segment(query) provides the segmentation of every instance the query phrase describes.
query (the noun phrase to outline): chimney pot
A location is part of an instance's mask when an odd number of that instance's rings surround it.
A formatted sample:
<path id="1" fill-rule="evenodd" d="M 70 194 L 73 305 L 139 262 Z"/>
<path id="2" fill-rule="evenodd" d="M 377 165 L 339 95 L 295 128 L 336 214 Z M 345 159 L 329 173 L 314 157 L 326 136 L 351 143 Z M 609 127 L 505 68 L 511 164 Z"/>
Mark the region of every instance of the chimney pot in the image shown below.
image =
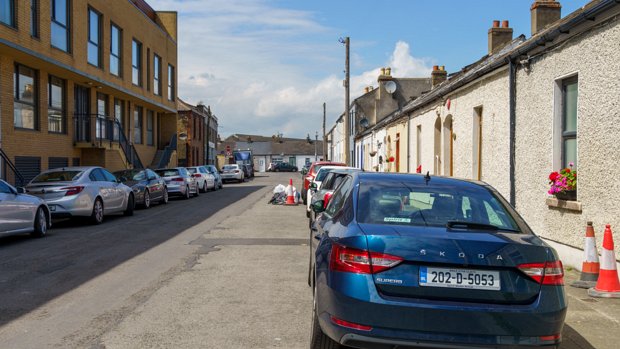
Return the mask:
<path id="1" fill-rule="evenodd" d="M 431 88 L 433 89 L 437 86 L 439 85 L 447 79 L 447 73 L 444 66 L 440 66 L 437 65 L 433 66 L 433 70 L 431 73 Z"/>
<path id="2" fill-rule="evenodd" d="M 510 42 L 513 38 L 513 29 L 509 27 L 509 21 L 505 19 L 502 23 L 502 27 L 500 29 L 498 20 L 493 20 L 493 27 L 489 29 L 488 34 L 488 54 L 490 55 L 499 51 L 503 47 Z"/>
<path id="3" fill-rule="evenodd" d="M 493 20 L 493 24 L 492 27 L 494 28 L 498 28 L 500 24 L 500 21 L 498 20 Z"/>
<path id="4" fill-rule="evenodd" d="M 502 28 L 509 28 L 509 21 L 507 20 L 503 20 L 502 23 Z"/>
<path id="5" fill-rule="evenodd" d="M 439 70 L 439 66 L 438 65 L 434 65 L 433 67 L 433 71 L 435 71 Z"/>
<path id="6" fill-rule="evenodd" d="M 441 67 L 440 65 L 440 70 L 443 71 L 445 71 L 445 67 L 443 64 Z"/>
<path id="7" fill-rule="evenodd" d="M 387 67 L 385 70 L 386 74 L 385 75 L 391 76 L 391 67 Z"/>
<path id="8" fill-rule="evenodd" d="M 381 69 L 381 75 L 385 75 L 385 69 L 383 66 Z"/>

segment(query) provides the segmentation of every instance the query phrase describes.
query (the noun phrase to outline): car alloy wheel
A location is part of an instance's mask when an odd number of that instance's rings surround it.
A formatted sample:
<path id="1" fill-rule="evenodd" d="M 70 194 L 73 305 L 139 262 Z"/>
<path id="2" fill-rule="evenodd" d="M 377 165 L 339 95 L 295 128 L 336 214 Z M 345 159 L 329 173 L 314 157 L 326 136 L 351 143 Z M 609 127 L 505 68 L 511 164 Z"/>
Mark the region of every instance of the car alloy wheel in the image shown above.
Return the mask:
<path id="1" fill-rule="evenodd" d="M 144 208 L 146 209 L 150 208 L 151 202 L 150 198 L 150 194 L 148 190 L 145 190 L 144 197 Z"/>
<path id="2" fill-rule="evenodd" d="M 47 220 L 45 210 L 41 207 L 39 207 L 36 214 L 34 224 L 34 230 L 32 234 L 32 236 L 37 237 L 42 237 L 46 235 L 47 231 Z"/>
<path id="3" fill-rule="evenodd" d="M 198 183 L 196 183 L 195 188 L 195 192 L 194 196 L 196 197 L 199 196 L 200 192 L 200 187 L 199 189 Z"/>
<path id="4" fill-rule="evenodd" d="M 190 198 L 190 190 L 189 186 L 186 186 L 184 199 L 186 199 L 186 200 Z"/>
<path id="5" fill-rule="evenodd" d="M 128 200 L 126 210 L 122 213 L 126 216 L 133 216 L 135 205 L 135 200 L 133 194 L 130 194 Z"/>
<path id="6" fill-rule="evenodd" d="M 203 193 L 205 193 L 209 190 L 208 189 L 207 183 L 206 180 L 203 186 Z"/>
<path id="7" fill-rule="evenodd" d="M 91 215 L 91 222 L 96 225 L 100 224 L 103 222 L 104 214 L 103 201 L 99 198 L 97 198 L 94 203 L 93 205 L 93 209 Z"/>

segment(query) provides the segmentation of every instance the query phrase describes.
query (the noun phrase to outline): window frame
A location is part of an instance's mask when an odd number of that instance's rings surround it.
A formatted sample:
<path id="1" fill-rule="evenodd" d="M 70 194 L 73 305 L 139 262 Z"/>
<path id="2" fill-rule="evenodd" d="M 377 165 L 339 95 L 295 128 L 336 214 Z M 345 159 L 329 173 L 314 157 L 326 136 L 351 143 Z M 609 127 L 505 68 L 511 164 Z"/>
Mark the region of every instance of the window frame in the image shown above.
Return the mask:
<path id="1" fill-rule="evenodd" d="M 88 6 L 87 15 L 88 13 L 87 24 L 87 43 L 86 47 L 87 51 L 87 63 L 98 68 L 103 68 L 102 49 L 102 43 L 103 39 L 102 30 L 103 25 L 102 21 L 103 17 L 102 13 L 90 6 Z M 97 41 L 92 41 L 91 33 L 93 29 L 92 25 L 92 14 L 97 18 L 97 25 L 96 27 L 97 33 L 96 37 Z M 97 51 L 97 63 L 91 61 L 90 53 L 90 49 L 91 45 L 95 47 Z"/>
<path id="2" fill-rule="evenodd" d="M 123 68 L 122 70 L 123 62 L 122 58 L 123 48 L 123 44 L 122 40 L 123 36 L 123 32 L 122 28 L 113 22 L 110 22 L 110 57 L 109 70 L 112 75 L 119 77 L 123 77 Z M 116 29 L 118 33 L 118 40 L 117 38 L 118 46 L 118 54 L 114 54 L 114 29 Z M 112 60 L 114 57 L 117 61 L 118 59 L 117 68 L 118 69 L 117 73 L 113 72 L 112 69 L 113 65 Z"/>
<path id="3" fill-rule="evenodd" d="M 153 93 L 156 95 L 161 96 L 162 94 L 162 89 L 161 78 L 162 68 L 161 70 L 162 64 L 162 58 L 154 52 L 153 69 Z"/>
<path id="4" fill-rule="evenodd" d="M 141 42 L 134 38 L 132 40 L 132 85 L 142 87 L 142 51 L 143 47 Z M 134 80 L 134 70 L 137 74 L 136 80 Z M 137 56 L 134 60 L 134 55 L 135 53 Z"/>
<path id="5" fill-rule="evenodd" d="M 176 96 L 175 93 L 175 68 L 172 64 L 168 64 L 168 100 L 170 101 L 174 101 Z"/>
<path id="6" fill-rule="evenodd" d="M 39 100 L 39 91 L 38 70 L 29 67 L 15 62 L 14 67 L 14 75 L 13 96 L 14 100 L 13 107 L 13 114 L 14 128 L 18 129 L 38 131 L 39 129 L 39 112 L 38 108 Z M 32 95 L 32 102 L 25 101 L 19 98 L 19 88 L 20 74 L 19 70 L 21 66 L 32 71 L 33 88 Z M 33 128 L 20 126 L 16 126 L 15 119 L 15 108 L 18 103 L 24 105 L 31 107 L 33 111 Z M 23 126 L 23 119 L 22 124 Z"/>
<path id="7" fill-rule="evenodd" d="M 64 52 L 71 53 L 71 16 L 70 18 L 71 10 L 71 0 L 62 0 L 65 1 L 65 23 L 58 21 L 56 17 L 56 13 L 55 9 L 57 0 L 51 0 L 50 7 L 51 12 L 50 33 L 51 33 L 50 42 L 51 46 L 55 48 Z M 54 24 L 65 30 L 66 49 L 59 46 L 54 44 L 53 36 L 54 29 Z"/>
<path id="8" fill-rule="evenodd" d="M 143 120 L 143 110 L 142 106 L 136 106 L 138 105 L 134 106 L 133 117 L 134 124 L 133 127 L 133 143 L 136 144 L 143 144 L 142 136 Z"/>
<path id="9" fill-rule="evenodd" d="M 38 0 L 31 0 L 30 5 L 30 33 L 31 37 L 39 39 L 40 35 L 40 26 L 39 22 L 40 14 L 39 15 L 40 7 L 40 1 Z"/>
<path id="10" fill-rule="evenodd" d="M 147 110 L 146 121 L 146 145 L 150 146 L 154 146 L 154 133 L 155 115 L 154 111 L 150 110 Z M 150 122 L 150 127 L 149 124 L 149 120 Z"/>
<path id="11" fill-rule="evenodd" d="M 48 133 L 59 134 L 66 134 L 67 132 L 66 114 L 67 100 L 67 84 L 66 80 L 53 75 L 48 75 L 48 101 L 47 105 L 48 111 Z M 53 93 L 52 85 L 54 80 L 56 80 L 61 83 L 61 93 L 62 95 L 60 99 L 61 103 L 60 109 L 52 104 L 54 94 Z M 51 126 L 50 117 L 53 114 L 49 112 L 51 111 L 60 113 L 60 131 L 53 131 Z"/>
<path id="12" fill-rule="evenodd" d="M 579 91 L 579 84 L 578 75 L 574 75 L 561 80 L 561 100 L 560 145 L 560 155 L 561 167 L 565 168 L 569 166 L 566 160 L 566 141 L 574 139 L 576 144 L 577 143 L 578 127 L 578 109 L 575 110 L 575 131 L 566 131 L 567 121 L 567 87 L 574 84 L 577 88 L 576 104 L 578 105 Z M 577 155 L 577 144 L 575 145 L 575 155 Z M 577 164 L 577 157 L 574 161 L 575 169 Z"/>

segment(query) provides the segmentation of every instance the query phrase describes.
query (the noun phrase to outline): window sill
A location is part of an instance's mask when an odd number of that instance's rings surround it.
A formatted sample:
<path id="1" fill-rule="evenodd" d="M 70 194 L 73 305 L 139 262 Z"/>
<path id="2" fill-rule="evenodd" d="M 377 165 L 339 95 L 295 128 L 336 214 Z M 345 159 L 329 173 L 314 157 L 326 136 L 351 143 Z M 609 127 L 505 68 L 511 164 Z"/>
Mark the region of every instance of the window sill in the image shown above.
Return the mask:
<path id="1" fill-rule="evenodd" d="M 557 200 L 559 199 L 548 197 L 550 198 L 547 198 L 545 203 L 551 208 L 557 208 L 572 211 L 581 212 L 582 210 L 582 203 L 578 201 Z"/>

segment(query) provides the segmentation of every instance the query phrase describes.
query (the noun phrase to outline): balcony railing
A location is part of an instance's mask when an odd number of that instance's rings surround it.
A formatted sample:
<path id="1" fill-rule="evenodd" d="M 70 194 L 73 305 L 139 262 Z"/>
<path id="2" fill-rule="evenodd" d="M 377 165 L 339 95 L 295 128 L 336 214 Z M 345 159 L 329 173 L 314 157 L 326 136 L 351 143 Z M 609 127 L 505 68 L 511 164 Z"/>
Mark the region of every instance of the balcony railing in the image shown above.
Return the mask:
<path id="1" fill-rule="evenodd" d="M 86 142 L 103 147 L 106 142 L 111 146 L 114 144 L 118 144 L 125 156 L 128 162 L 135 168 L 144 168 L 144 167 L 134 146 L 128 139 L 125 132 L 120 123 L 117 119 L 111 119 L 104 115 L 96 114 L 78 114 L 74 116 L 74 139 L 75 143 Z"/>
<path id="2" fill-rule="evenodd" d="M 0 148 L 0 178 L 13 185 L 16 187 L 22 187 L 26 185 L 25 179 L 21 173 L 17 169 L 6 153 Z"/>

